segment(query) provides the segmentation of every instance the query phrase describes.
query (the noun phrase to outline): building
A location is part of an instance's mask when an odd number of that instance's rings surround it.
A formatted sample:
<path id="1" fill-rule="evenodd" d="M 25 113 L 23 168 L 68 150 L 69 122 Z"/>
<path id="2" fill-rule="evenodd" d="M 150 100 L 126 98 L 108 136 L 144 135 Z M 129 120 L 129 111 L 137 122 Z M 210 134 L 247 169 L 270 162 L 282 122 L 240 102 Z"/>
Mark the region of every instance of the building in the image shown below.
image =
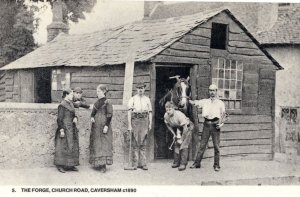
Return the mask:
<path id="1" fill-rule="evenodd" d="M 228 124 L 223 128 L 222 147 L 221 156 L 226 157 L 264 159 L 272 159 L 273 153 L 273 134 L 275 74 L 276 70 L 282 69 L 278 62 L 265 50 L 261 46 L 253 36 L 228 9 L 221 10 L 207 11 L 187 16 L 183 16 L 165 19 L 145 20 L 132 23 L 113 29 L 86 34 L 76 35 L 61 34 L 45 45 L 0 69 L 6 71 L 5 88 L 5 98 L 7 102 L 38 103 L 56 103 L 60 102 L 62 88 L 79 86 L 83 89 L 88 102 L 93 103 L 96 99 L 95 87 L 100 83 L 108 84 L 110 91 L 108 97 L 115 106 L 123 106 L 132 95 L 135 88 L 135 84 L 142 81 L 147 84 L 147 93 L 150 97 L 154 108 L 153 130 L 149 135 L 149 160 L 168 157 L 167 150 L 168 140 L 164 130 L 161 134 L 159 128 L 163 123 L 161 118 L 163 114 L 159 113 L 157 102 L 170 83 L 168 77 L 179 74 L 183 77 L 190 76 L 193 99 L 207 98 L 208 86 L 212 83 L 219 85 L 219 97 L 224 100 L 231 118 Z M 203 120 L 194 108 L 194 118 L 196 127 L 193 143 L 190 150 L 190 159 L 194 156 L 199 134 Z M 113 129 L 119 128 L 122 122 L 115 119 Z M 205 158 L 212 157 L 213 152 L 211 148 L 206 152 Z M 82 123 L 86 131 L 90 126 L 88 121 Z M 120 142 L 121 134 L 113 140 Z M 25 126 L 34 128 L 34 123 Z M 126 109 L 119 114 L 125 116 Z"/>
<path id="2" fill-rule="evenodd" d="M 278 19 L 271 29 L 261 32 L 257 34 L 259 41 L 266 50 L 284 67 L 284 71 L 278 72 L 276 74 L 276 84 L 275 95 L 276 99 L 275 104 L 275 141 L 276 147 L 275 152 L 278 159 L 300 162 L 300 128 L 300 120 L 299 116 L 300 112 L 300 91 L 298 87 L 300 74 L 299 66 L 300 62 L 300 36 L 299 38 L 300 30 L 300 4 L 286 4 L 279 7 L 278 12 Z"/>

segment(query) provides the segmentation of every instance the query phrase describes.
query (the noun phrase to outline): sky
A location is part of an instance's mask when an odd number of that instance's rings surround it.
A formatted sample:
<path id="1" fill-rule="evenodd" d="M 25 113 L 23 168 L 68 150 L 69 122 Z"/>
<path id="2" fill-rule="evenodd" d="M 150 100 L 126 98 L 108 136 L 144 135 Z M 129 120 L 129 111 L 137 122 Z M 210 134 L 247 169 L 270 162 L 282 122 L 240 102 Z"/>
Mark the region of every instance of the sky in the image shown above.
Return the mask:
<path id="1" fill-rule="evenodd" d="M 70 23 L 70 29 L 69 33 L 72 34 L 87 33 L 101 30 L 114 27 L 131 22 L 143 19 L 144 7 L 144 0 L 137 0 L 133 1 L 127 0 L 98 0 L 96 4 L 91 13 L 85 13 L 86 18 L 85 20 L 81 20 L 77 23 Z M 36 17 L 40 18 L 39 24 L 39 28 L 34 35 L 35 41 L 40 45 L 46 43 L 47 39 L 47 26 L 52 22 L 52 17 L 51 6 L 46 3 L 39 2 L 37 5 L 41 8 L 40 12 L 36 13 Z M 168 4 L 172 3 L 176 3 L 176 1 L 165 1 L 164 3 Z M 268 1 L 277 2 L 282 0 L 264 0 L 264 2 Z M 219 0 L 204 0 L 207 1 L 221 1 Z M 252 1 L 250 0 L 238 0 L 241 1 Z M 283 0 L 286 1 L 292 2 L 294 1 L 288 0 Z M 27 0 L 27 3 L 29 3 L 30 0 Z M 232 0 L 225 0 L 228 1 L 234 1 Z"/>
<path id="2" fill-rule="evenodd" d="M 85 20 L 81 20 L 77 23 L 70 23 L 70 29 L 69 34 L 76 34 L 92 32 L 114 27 L 134 21 L 141 20 L 143 17 L 143 1 L 126 1 L 102 0 L 98 0 L 96 4 L 91 13 L 85 13 L 86 18 Z M 52 22 L 52 17 L 51 6 L 46 3 L 40 2 L 36 5 L 42 9 L 34 16 L 40 18 L 39 23 L 39 27 L 37 31 L 34 35 L 35 41 L 40 45 L 46 43 L 47 39 L 47 26 Z"/>

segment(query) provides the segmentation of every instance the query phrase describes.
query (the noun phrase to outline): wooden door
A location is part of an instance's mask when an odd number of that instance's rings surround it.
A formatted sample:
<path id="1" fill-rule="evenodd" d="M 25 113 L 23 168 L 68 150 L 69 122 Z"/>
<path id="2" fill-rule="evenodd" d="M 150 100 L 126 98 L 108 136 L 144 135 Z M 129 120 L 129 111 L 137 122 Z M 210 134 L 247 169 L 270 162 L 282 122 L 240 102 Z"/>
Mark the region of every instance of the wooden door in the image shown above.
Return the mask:
<path id="1" fill-rule="evenodd" d="M 34 103 L 34 74 L 32 70 L 21 70 L 20 72 L 19 70 L 20 84 L 20 102 L 25 103 Z"/>

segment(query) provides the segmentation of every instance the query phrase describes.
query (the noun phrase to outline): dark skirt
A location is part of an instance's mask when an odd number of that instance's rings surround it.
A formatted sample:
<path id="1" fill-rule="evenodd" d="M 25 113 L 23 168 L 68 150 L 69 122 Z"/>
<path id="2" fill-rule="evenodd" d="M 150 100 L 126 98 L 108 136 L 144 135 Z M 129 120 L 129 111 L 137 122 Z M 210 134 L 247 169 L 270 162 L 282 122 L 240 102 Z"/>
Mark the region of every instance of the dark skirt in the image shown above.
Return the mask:
<path id="1" fill-rule="evenodd" d="M 55 151 L 54 164 L 58 166 L 64 166 L 68 167 L 77 166 L 79 165 L 79 146 L 78 131 L 75 125 L 73 123 L 71 127 L 71 124 L 65 131 L 65 137 L 61 138 L 60 135 L 60 131 L 58 130 L 56 131 L 55 140 Z"/>
<path id="2" fill-rule="evenodd" d="M 101 165 L 112 165 L 113 163 L 113 137 L 112 132 L 111 125 L 109 125 L 107 133 L 104 134 L 103 131 L 106 121 L 106 115 L 105 110 L 100 109 L 96 114 L 94 118 L 95 118 L 95 123 L 92 124 L 90 139 L 90 154 L 89 163 L 95 167 L 99 167 Z"/>

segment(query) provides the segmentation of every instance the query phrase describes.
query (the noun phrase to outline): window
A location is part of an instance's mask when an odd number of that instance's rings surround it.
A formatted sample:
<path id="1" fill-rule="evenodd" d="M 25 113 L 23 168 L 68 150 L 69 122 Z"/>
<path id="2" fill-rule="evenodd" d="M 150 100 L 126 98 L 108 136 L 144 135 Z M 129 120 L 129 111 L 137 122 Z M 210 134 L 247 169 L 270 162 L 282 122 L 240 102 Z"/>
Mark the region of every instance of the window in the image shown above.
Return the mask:
<path id="1" fill-rule="evenodd" d="M 297 107 L 282 107 L 281 110 L 281 118 L 292 124 L 295 124 L 297 121 Z"/>
<path id="2" fill-rule="evenodd" d="M 227 45 L 227 26 L 229 26 L 225 24 L 213 23 L 212 22 L 211 38 L 211 42 L 210 47 L 214 49 L 220 49 L 225 50 Z"/>
<path id="3" fill-rule="evenodd" d="M 70 73 L 65 73 L 61 72 L 61 69 L 56 69 L 52 70 L 52 85 L 51 83 L 52 90 L 56 91 L 59 90 L 63 90 L 67 88 L 70 88 L 71 78 L 71 77 Z"/>
<path id="4" fill-rule="evenodd" d="M 218 86 L 218 95 L 220 99 L 224 101 L 227 110 L 228 109 L 241 109 L 242 91 L 243 69 L 243 63 L 235 60 L 231 60 L 223 58 L 213 58 L 212 61 L 212 83 Z"/>

